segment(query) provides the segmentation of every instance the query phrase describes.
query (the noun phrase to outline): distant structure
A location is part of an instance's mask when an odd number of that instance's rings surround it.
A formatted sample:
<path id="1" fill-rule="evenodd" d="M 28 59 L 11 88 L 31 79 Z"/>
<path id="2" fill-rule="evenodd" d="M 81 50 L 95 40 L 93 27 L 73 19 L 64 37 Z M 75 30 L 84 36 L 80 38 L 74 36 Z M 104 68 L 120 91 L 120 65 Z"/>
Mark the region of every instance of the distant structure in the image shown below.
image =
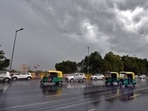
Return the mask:
<path id="1" fill-rule="evenodd" d="M 26 64 L 22 64 L 19 69 L 21 73 L 22 72 L 27 72 L 29 68 L 28 67 Z"/>

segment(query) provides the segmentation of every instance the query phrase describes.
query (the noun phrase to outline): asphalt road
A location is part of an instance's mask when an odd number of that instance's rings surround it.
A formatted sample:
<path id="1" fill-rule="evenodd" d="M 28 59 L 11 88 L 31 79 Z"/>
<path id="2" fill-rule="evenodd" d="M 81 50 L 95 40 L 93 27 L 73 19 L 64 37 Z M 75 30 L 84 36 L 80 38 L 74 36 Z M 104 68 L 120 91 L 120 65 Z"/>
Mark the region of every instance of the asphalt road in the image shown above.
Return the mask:
<path id="1" fill-rule="evenodd" d="M 8 83 L 2 84 L 4 83 L 0 83 L 0 111 L 146 111 L 148 108 L 148 80 L 142 80 L 138 79 L 137 84 L 135 88 L 131 87 L 125 88 L 120 88 L 117 86 L 111 86 L 107 87 L 104 85 L 104 81 L 101 80 L 97 81 L 88 81 L 85 83 L 64 83 L 62 87 L 56 86 L 50 86 L 43 88 L 40 87 L 40 81 L 38 80 L 24 81 L 26 80 L 18 81 L 14 81 L 9 84 Z"/>

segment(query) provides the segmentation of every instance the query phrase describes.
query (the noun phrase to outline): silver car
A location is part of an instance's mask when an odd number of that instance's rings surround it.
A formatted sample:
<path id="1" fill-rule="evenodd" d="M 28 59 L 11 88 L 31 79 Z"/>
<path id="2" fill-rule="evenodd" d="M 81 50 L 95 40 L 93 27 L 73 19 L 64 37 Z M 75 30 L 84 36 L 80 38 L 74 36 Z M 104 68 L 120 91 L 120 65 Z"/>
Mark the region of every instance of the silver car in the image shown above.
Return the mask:
<path id="1" fill-rule="evenodd" d="M 99 80 L 104 79 L 104 75 L 102 74 L 95 74 L 91 76 L 90 79 L 93 80 Z"/>
<path id="2" fill-rule="evenodd" d="M 86 77 L 84 73 L 75 73 L 71 75 L 66 77 L 67 78 L 65 78 L 68 83 L 68 81 L 72 82 L 77 81 L 82 82 L 80 81 L 85 82 L 86 81 Z"/>

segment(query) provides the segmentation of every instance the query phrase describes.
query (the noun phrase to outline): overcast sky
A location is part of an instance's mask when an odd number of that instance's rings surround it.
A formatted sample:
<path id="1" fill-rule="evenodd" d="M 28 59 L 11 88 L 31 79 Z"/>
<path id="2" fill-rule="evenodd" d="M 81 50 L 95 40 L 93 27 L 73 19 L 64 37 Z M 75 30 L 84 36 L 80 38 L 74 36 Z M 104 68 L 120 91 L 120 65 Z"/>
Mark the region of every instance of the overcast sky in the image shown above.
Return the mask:
<path id="1" fill-rule="evenodd" d="M 6 57 L 10 59 L 12 52 L 12 48 L 15 35 L 15 31 L 21 28 L 24 28 L 24 30 L 18 32 L 17 35 L 16 45 L 14 53 L 13 64 L 12 69 L 19 69 L 20 64 L 25 64 L 31 67 L 32 70 L 34 70 L 34 66 L 39 65 L 38 69 L 45 70 L 51 69 L 55 69 L 55 64 L 64 61 L 69 60 L 79 62 L 89 53 L 96 51 L 100 53 L 103 58 L 106 53 L 110 51 L 116 54 L 123 55 L 127 55 L 134 56 L 142 58 L 148 58 L 148 1 L 146 0 L 0 0 L 0 45 L 1 45 L 0 49 L 4 50 Z"/>

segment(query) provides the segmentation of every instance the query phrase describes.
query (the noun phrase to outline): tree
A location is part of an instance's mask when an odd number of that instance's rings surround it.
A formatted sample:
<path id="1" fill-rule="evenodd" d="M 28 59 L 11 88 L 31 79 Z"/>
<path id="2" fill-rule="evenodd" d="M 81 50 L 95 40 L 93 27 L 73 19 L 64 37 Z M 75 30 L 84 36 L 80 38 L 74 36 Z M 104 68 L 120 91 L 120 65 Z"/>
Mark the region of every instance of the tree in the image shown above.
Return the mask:
<path id="1" fill-rule="evenodd" d="M 89 55 L 91 56 L 85 56 L 77 65 L 76 62 L 66 61 L 64 61 L 61 63 L 56 64 L 56 69 L 59 70 L 64 71 L 62 72 L 69 73 L 74 72 L 78 70 L 81 72 L 86 73 L 88 73 L 88 69 L 89 69 L 89 73 L 93 74 L 96 73 L 103 73 L 107 71 L 114 71 L 118 72 L 123 71 L 131 71 L 137 73 L 148 73 L 148 63 L 147 59 L 141 59 L 137 57 L 130 57 L 127 55 L 122 57 L 118 55 L 113 53 L 114 52 L 107 52 L 103 60 L 101 56 L 97 51 L 94 52 Z"/>
<path id="2" fill-rule="evenodd" d="M 89 57 L 89 72 L 94 73 L 92 74 L 96 73 L 100 73 L 102 70 L 102 65 L 103 61 L 101 56 L 96 50 L 93 54 L 92 52 L 91 55 Z"/>
<path id="3" fill-rule="evenodd" d="M 0 50 L 0 70 L 5 70 L 5 68 L 7 68 L 10 64 L 10 59 L 8 59 L 3 55 L 5 54 L 3 50 Z"/>
<path id="4" fill-rule="evenodd" d="M 59 70 L 63 72 L 64 73 L 72 73 L 76 71 L 77 71 L 77 66 L 76 62 L 74 62 L 67 60 L 69 61 L 64 61 L 60 63 L 56 63 L 55 67 L 57 71 L 58 70 Z"/>
<path id="5" fill-rule="evenodd" d="M 146 59 L 142 59 L 135 57 L 130 57 L 127 55 L 125 56 L 124 57 L 123 55 L 122 60 L 124 64 L 124 70 L 127 71 L 132 71 L 136 73 L 147 73 L 148 71 L 147 67 L 148 69 L 147 65 L 148 63 Z"/>
<path id="6" fill-rule="evenodd" d="M 104 58 L 105 59 L 105 63 L 109 64 L 105 66 L 107 66 L 106 69 L 107 69 L 108 66 L 108 68 L 109 70 L 107 71 L 115 71 L 119 72 L 123 70 L 124 69 L 123 64 L 123 63 L 120 56 L 118 55 L 113 54 L 113 52 L 110 52 L 106 54 Z"/>
<path id="7" fill-rule="evenodd" d="M 81 72 L 88 73 L 88 72 L 94 74 L 94 73 L 98 73 L 102 72 L 102 66 L 103 60 L 100 54 L 96 51 L 93 53 L 91 53 L 89 57 L 87 56 L 85 56 L 85 57 L 82 61 L 78 63 L 78 66 Z"/>
<path id="8" fill-rule="evenodd" d="M 85 56 L 84 60 L 83 58 L 82 61 L 77 64 L 77 66 L 80 72 L 82 72 L 87 73 L 88 71 L 88 56 Z"/>

